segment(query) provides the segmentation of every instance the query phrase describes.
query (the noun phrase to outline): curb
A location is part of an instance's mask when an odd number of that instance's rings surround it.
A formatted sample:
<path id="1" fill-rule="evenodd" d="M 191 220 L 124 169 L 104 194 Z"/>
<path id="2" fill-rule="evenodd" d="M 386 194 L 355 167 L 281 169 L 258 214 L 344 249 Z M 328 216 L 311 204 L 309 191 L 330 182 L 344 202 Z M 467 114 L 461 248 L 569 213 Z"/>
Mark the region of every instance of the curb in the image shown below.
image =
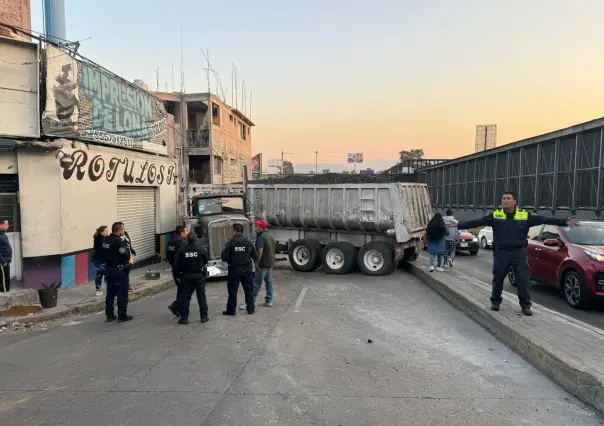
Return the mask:
<path id="1" fill-rule="evenodd" d="M 558 354 L 555 347 L 548 347 L 531 340 L 531 336 L 515 329 L 505 318 L 493 314 L 488 307 L 471 297 L 442 282 L 415 264 L 407 263 L 407 270 L 438 293 L 446 300 L 468 316 L 521 356 L 540 371 L 559 385 L 565 390 L 596 410 L 600 415 L 604 415 L 604 383 L 602 375 L 592 369 L 589 365 L 579 364 L 571 360 L 566 360 Z"/>
<path id="2" fill-rule="evenodd" d="M 13 325 L 17 323 L 29 326 L 43 322 L 61 319 L 71 315 L 83 314 L 103 311 L 105 308 L 105 297 L 97 300 L 74 306 L 67 306 L 52 312 L 43 312 L 29 316 L 19 317 L 11 317 L 5 320 L 0 320 L 0 327 L 5 327 L 9 328 Z M 153 285 L 143 284 L 144 287 L 135 290 L 129 294 L 129 302 L 135 301 L 155 295 L 175 287 L 173 278 L 171 277 L 158 280 Z"/>

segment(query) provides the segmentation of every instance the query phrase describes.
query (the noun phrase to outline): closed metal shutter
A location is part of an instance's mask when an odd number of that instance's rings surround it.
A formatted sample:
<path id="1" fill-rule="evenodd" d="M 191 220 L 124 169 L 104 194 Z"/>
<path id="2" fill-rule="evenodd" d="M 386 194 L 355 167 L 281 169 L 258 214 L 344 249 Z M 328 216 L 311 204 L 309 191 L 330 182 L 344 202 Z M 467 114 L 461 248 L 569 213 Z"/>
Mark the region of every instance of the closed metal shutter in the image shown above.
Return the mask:
<path id="1" fill-rule="evenodd" d="M 156 217 L 155 188 L 151 187 L 128 187 L 118 186 L 117 192 L 118 214 L 118 220 L 124 223 L 127 231 L 132 241 L 132 245 L 136 253 L 136 262 L 156 256 L 155 238 L 156 224 Z"/>

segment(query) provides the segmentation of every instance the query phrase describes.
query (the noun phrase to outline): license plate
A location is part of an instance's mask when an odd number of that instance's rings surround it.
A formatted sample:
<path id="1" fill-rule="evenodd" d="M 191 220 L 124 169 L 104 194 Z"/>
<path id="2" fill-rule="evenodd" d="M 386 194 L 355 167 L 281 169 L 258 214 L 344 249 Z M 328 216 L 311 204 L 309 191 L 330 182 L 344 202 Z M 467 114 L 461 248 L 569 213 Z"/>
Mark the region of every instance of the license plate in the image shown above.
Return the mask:
<path id="1" fill-rule="evenodd" d="M 462 248 L 466 248 L 468 247 L 468 243 L 466 243 L 462 242 L 461 244 L 460 242 L 460 247 Z"/>

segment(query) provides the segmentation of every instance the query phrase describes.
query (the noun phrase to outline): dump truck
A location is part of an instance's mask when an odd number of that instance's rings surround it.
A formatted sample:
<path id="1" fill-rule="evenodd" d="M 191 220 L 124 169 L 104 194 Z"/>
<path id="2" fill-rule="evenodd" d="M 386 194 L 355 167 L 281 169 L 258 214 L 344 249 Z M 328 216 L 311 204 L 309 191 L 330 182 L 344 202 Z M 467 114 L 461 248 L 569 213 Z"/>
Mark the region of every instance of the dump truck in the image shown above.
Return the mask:
<path id="1" fill-rule="evenodd" d="M 310 272 L 320 268 L 327 274 L 346 274 L 358 268 L 364 275 L 381 276 L 391 274 L 399 261 L 414 261 L 422 249 L 422 238 L 431 215 L 431 205 L 426 184 L 416 183 L 306 184 L 245 183 L 229 185 L 192 184 L 189 188 L 189 212 L 188 227 L 207 237 L 211 261 L 207 268 L 210 276 L 225 276 L 227 268 L 220 259 L 220 252 L 231 236 L 232 224 L 237 223 L 244 225 L 245 235 L 253 241 L 255 237 L 252 224 L 256 219 L 264 219 L 277 243 L 277 251 L 288 255 L 292 267 L 299 272 Z"/>

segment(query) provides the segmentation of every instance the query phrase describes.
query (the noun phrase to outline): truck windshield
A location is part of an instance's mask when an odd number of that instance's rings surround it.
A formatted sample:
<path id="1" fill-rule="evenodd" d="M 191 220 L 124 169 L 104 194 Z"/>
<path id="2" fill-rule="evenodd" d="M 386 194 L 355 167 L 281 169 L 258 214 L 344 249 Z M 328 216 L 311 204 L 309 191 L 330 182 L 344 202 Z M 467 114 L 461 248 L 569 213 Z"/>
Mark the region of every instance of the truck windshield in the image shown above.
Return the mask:
<path id="1" fill-rule="evenodd" d="M 239 197 L 226 197 L 224 198 L 210 198 L 198 200 L 197 207 L 199 215 L 212 215 L 224 213 L 239 212 L 244 212 L 244 205 L 243 198 Z"/>

